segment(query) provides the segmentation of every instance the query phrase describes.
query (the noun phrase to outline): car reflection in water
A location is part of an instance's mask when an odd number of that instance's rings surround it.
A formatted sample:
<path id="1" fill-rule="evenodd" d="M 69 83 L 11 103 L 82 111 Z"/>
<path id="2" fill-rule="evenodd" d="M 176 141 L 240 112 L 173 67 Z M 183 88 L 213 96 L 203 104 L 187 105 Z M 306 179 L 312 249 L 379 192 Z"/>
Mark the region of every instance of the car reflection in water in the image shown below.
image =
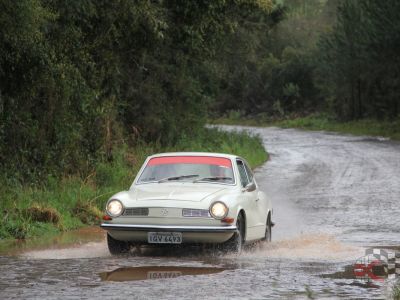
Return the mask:
<path id="1" fill-rule="evenodd" d="M 153 279 L 164 279 L 175 278 L 181 276 L 192 275 L 206 275 L 219 273 L 227 269 L 222 268 L 204 267 L 187 267 L 165 266 L 144 266 L 140 267 L 131 267 L 119 268 L 115 270 L 108 272 L 104 272 L 100 273 L 101 281 L 115 281 L 119 282 L 128 281 L 144 280 Z"/>

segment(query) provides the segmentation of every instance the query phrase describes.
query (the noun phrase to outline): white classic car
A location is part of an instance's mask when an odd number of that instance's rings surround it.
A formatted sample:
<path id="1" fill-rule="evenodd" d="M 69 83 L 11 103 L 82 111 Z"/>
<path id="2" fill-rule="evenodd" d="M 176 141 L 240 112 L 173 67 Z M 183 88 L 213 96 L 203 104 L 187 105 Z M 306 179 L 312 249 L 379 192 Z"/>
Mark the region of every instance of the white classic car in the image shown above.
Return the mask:
<path id="1" fill-rule="evenodd" d="M 113 255 L 129 251 L 131 246 L 136 246 L 146 244 L 220 244 L 224 250 L 239 252 L 243 244 L 259 240 L 271 241 L 272 217 L 272 207 L 271 202 L 259 188 L 255 180 L 253 173 L 244 159 L 233 155 L 206 153 L 180 152 L 182 153 L 166 153 L 154 155 L 147 158 L 129 190 L 115 194 L 107 201 L 106 210 L 101 227 L 107 231 L 108 248 Z"/>

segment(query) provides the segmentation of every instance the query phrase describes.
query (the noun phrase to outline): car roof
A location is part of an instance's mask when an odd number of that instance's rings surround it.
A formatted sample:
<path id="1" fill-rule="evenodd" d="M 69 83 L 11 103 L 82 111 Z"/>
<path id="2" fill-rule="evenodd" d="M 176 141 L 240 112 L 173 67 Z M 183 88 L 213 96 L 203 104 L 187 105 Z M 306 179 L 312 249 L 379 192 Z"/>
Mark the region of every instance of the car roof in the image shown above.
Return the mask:
<path id="1" fill-rule="evenodd" d="M 242 159 L 236 155 L 219 153 L 205 152 L 167 152 L 165 153 L 160 153 L 152 155 L 148 157 L 149 159 L 155 157 L 177 156 L 204 156 L 221 157 L 231 159 L 235 159 L 237 158 Z"/>

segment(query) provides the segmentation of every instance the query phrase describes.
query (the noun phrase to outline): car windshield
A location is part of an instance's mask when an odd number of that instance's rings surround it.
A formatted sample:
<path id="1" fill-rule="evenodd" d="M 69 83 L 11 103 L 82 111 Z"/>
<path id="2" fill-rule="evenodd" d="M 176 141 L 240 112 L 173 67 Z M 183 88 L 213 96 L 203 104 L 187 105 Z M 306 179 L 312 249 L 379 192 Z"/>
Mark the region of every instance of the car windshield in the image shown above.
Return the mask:
<path id="1" fill-rule="evenodd" d="M 149 160 L 137 183 L 156 182 L 180 181 L 205 182 L 226 183 L 230 184 L 234 183 L 234 178 L 231 160 L 227 158 L 207 156 L 165 156 L 161 157 L 156 157 Z"/>

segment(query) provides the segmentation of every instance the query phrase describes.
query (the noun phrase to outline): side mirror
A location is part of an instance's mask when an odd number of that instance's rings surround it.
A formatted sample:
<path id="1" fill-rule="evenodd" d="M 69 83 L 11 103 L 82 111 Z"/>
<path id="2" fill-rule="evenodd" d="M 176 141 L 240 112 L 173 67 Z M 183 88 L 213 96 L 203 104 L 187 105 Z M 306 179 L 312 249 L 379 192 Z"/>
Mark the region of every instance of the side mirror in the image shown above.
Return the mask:
<path id="1" fill-rule="evenodd" d="M 256 184 L 254 182 L 250 182 L 252 183 L 249 183 L 245 186 L 244 191 L 248 192 L 252 192 L 252 191 L 256 190 Z"/>

